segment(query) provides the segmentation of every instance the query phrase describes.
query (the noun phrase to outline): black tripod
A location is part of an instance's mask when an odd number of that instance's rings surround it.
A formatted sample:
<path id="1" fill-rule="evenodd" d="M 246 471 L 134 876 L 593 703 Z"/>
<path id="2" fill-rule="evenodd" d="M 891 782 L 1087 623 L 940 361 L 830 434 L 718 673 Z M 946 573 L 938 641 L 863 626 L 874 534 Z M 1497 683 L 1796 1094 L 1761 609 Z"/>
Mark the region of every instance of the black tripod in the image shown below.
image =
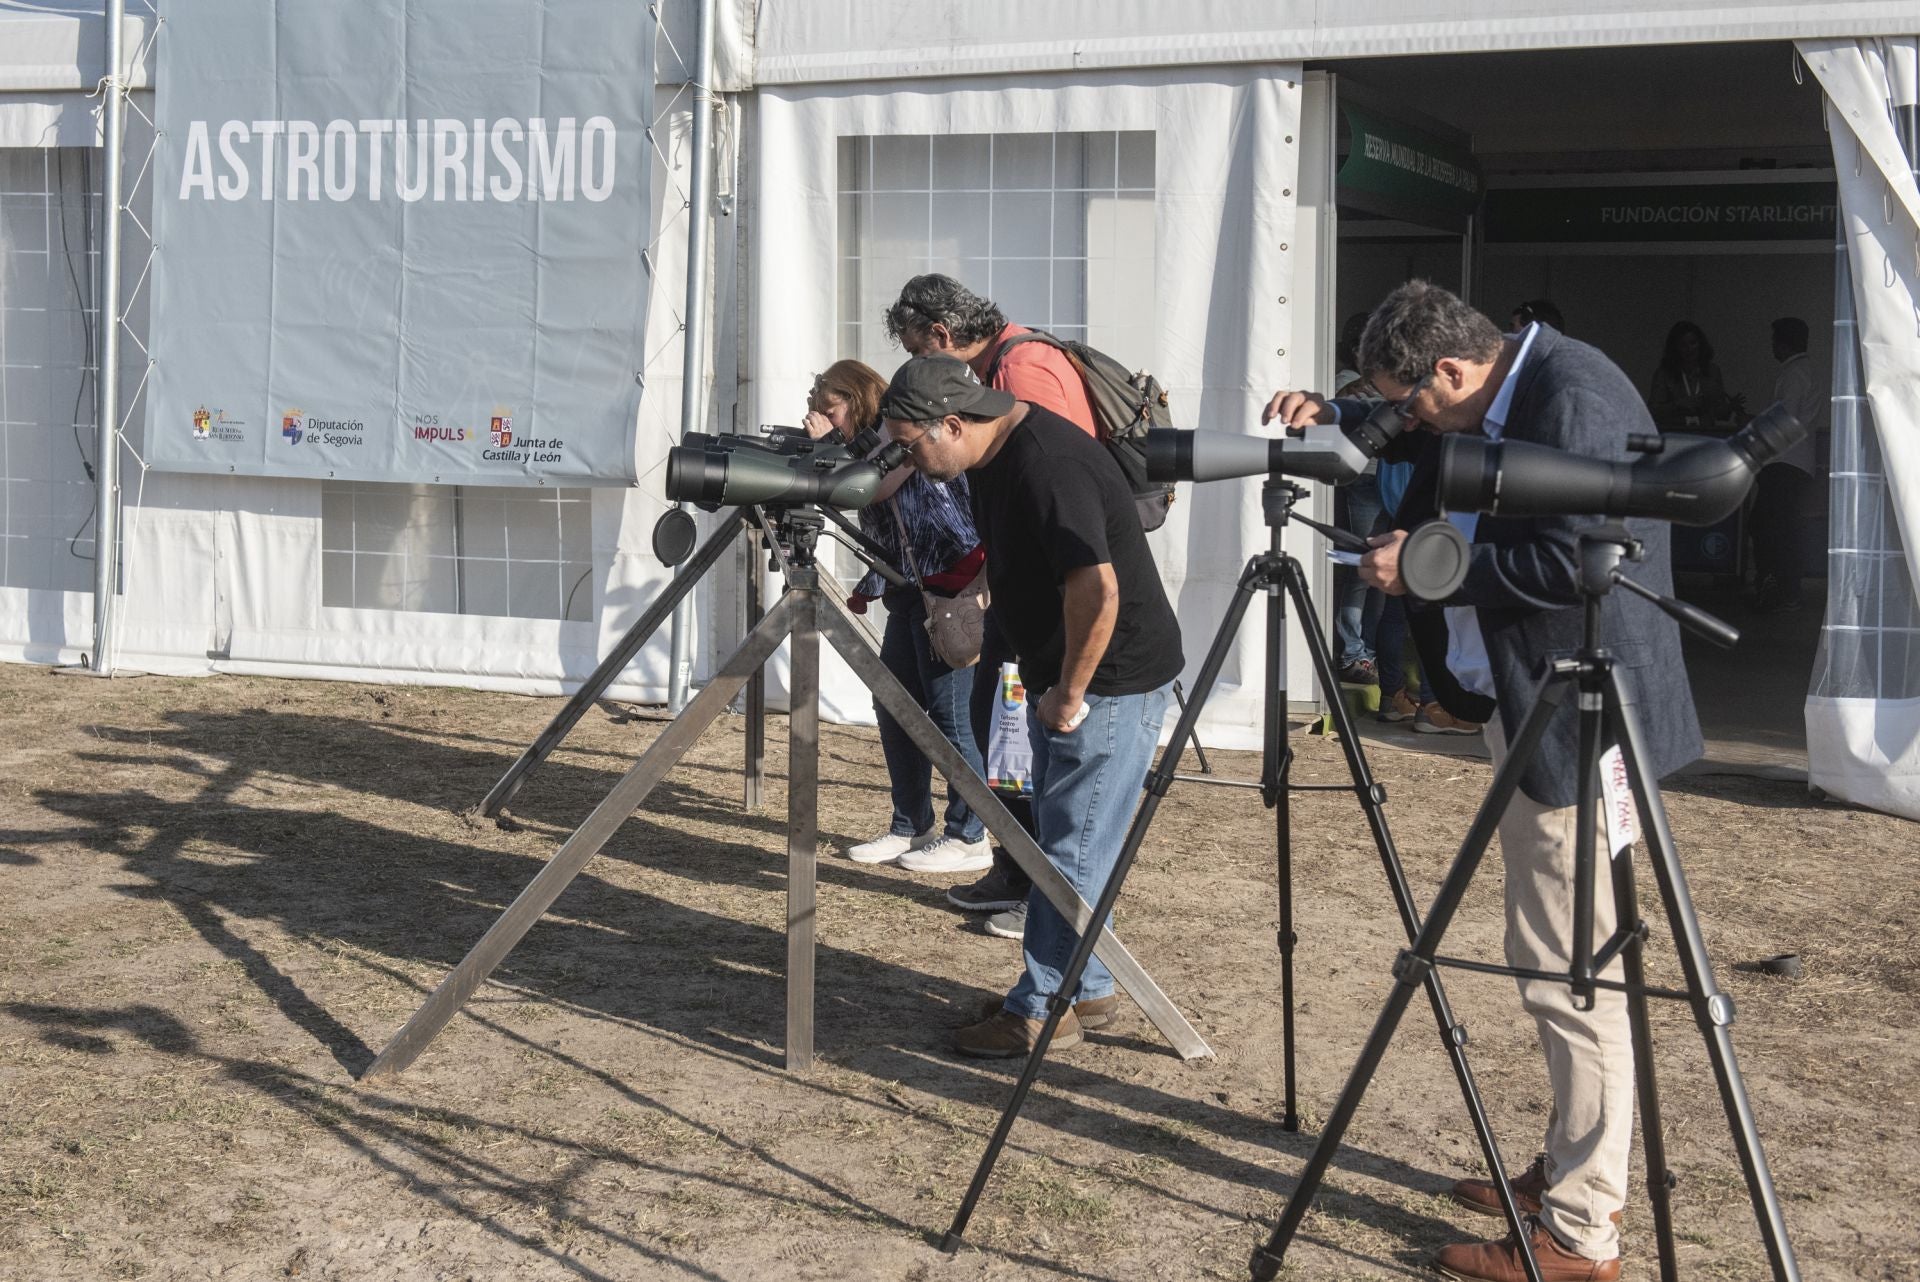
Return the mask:
<path id="1" fill-rule="evenodd" d="M 1290 520 L 1299 520 L 1340 544 L 1351 546 L 1358 538 L 1293 514 L 1293 506 L 1307 491 L 1279 477 L 1268 477 L 1262 492 L 1264 518 L 1271 532 L 1269 550 L 1249 558 L 1198 675 L 1193 699 L 1183 707 L 1175 732 L 1147 781 L 1144 797 L 1093 914 L 1093 921 L 1106 921 L 1161 801 L 1177 776 L 1175 771 L 1257 591 L 1268 593 L 1262 796 L 1275 815 L 1283 1012 L 1284 1130 L 1297 1131 L 1293 959 L 1296 937 L 1293 927 L 1290 794 L 1296 791 L 1352 792 L 1358 798 L 1375 842 L 1397 911 L 1410 941 L 1421 926 L 1383 811 L 1385 788 L 1373 781 L 1348 710 L 1337 696 L 1338 680 L 1300 563 L 1282 549 L 1284 530 Z M 1290 777 L 1294 754 L 1287 735 L 1286 606 L 1290 598 L 1299 614 L 1316 674 L 1329 699 L 1330 711 L 1352 781 L 1344 784 L 1294 784 Z M 1047 1019 L 941 1248 L 956 1251 L 979 1199 L 1093 951 L 1091 937 L 1083 934 L 1050 1001 Z M 1445 1047 L 1452 1062 L 1510 1224 L 1517 1229 L 1521 1220 L 1464 1052 L 1466 1033 L 1454 1018 L 1437 975 L 1423 977 Z"/>
<path id="2" fill-rule="evenodd" d="M 1577 1003 L 1590 1007 L 1597 989 L 1627 994 L 1643 1137 L 1662 1277 L 1669 1282 L 1677 1278 L 1670 1197 L 1676 1180 L 1666 1165 L 1647 1007 L 1649 996 L 1688 1002 L 1704 1038 L 1776 1282 L 1797 1282 L 1799 1274 L 1728 1031 L 1734 1019 L 1733 1001 L 1717 987 L 1655 781 L 1647 772 L 1645 747 L 1629 694 L 1609 652 L 1597 643 L 1601 601 L 1616 585 L 1652 601 L 1693 631 L 1725 647 L 1737 641 L 1739 633 L 1708 614 L 1649 590 L 1624 576 L 1619 563 L 1638 560 L 1642 551 L 1622 525 L 1600 525 L 1581 539 L 1586 638 L 1576 657 L 1554 663 L 1494 779 L 1421 931 L 1394 964 L 1395 985 L 1269 1241 L 1251 1257 L 1254 1282 L 1273 1280 L 1417 985 L 1432 985 L 1439 966 L 1571 985 Z M 1567 973 L 1537 971 L 1438 956 L 1442 940 L 1544 731 L 1570 691 L 1577 692 L 1580 755 L 1574 876 L 1574 957 Z M 1599 769 L 1606 738 L 1620 747 L 1687 986 L 1684 992 L 1645 985 L 1643 951 L 1649 929 L 1638 913 L 1631 858 L 1610 859 L 1618 929 L 1595 949 L 1592 928 Z M 1473 1118 L 1504 1192 L 1504 1179 L 1477 1106 Z M 1529 1279 L 1541 1278 L 1526 1234 L 1516 1233 Z M 1617 958 L 1623 963 L 1624 982 L 1598 977 Z M 1461 1061 L 1455 1060 L 1464 1091 L 1473 1094 Z"/>

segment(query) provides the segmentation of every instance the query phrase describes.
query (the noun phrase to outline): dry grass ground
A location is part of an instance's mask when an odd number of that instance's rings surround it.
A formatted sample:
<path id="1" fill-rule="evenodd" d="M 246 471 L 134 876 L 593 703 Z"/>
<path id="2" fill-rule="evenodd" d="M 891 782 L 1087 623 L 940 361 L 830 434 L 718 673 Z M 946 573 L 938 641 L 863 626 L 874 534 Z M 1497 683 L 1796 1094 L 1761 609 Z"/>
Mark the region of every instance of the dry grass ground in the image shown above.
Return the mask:
<path id="1" fill-rule="evenodd" d="M 945 1034 L 1014 973 L 1016 945 L 974 933 L 940 901 L 945 884 L 836 857 L 886 821 L 884 775 L 872 732 L 828 727 L 823 740 L 819 1069 L 802 1077 L 781 1070 L 785 773 L 776 720 L 767 809 L 740 809 L 740 723 L 718 724 L 408 1074 L 364 1089 L 353 1078 L 659 728 L 597 710 L 524 793 L 516 832 L 461 817 L 558 705 L 472 692 L 239 679 L 90 682 L 4 665 L 0 691 L 0 1279 L 335 1279 L 1239 1278 L 1312 1143 L 1276 1127 L 1281 1095 L 1271 820 L 1253 793 L 1177 786 L 1122 903 L 1118 929 L 1219 1052 L 1191 1065 L 1172 1056 L 1137 1013 L 1050 1062 L 959 1258 L 935 1250 L 1016 1070 L 951 1059 Z M 1737 778 L 1683 779 L 1669 799 L 1710 945 L 1741 1013 L 1735 1036 L 1808 1278 L 1920 1279 L 1914 949 L 1920 828 L 1882 816 L 1810 803 L 1799 787 Z M 1434 1245 L 1489 1224 L 1455 1212 L 1441 1194 L 1478 1160 L 1428 1015 L 1414 1008 L 1290 1262 L 1291 1278 L 1414 1277 Z M 1302 1101 L 1317 1126 L 1379 1005 L 1399 936 L 1371 845 L 1350 799 L 1311 793 L 1296 800 Z M 1683 1010 L 1655 1011 L 1687 1277 L 1756 1280 L 1766 1271 L 1701 1044 Z M 1508 1153 L 1524 1161 L 1544 1121 L 1543 1075 L 1508 981 L 1459 974 L 1448 982 Z M 1430 896 L 1489 774 L 1477 761 L 1375 751 L 1416 897 Z M 1498 954 L 1498 861 L 1475 888 L 1448 951 Z M 1626 1218 L 1632 1277 L 1652 1277 L 1650 1216 L 1638 1190 Z M 1733 971 L 1732 962 L 1792 950 L 1807 960 L 1799 983 Z M 1334 745 L 1301 737 L 1300 779 L 1342 778 Z M 1251 760 L 1221 753 L 1217 769 L 1251 774 Z M 1674 981 L 1658 927 L 1656 979 Z"/>

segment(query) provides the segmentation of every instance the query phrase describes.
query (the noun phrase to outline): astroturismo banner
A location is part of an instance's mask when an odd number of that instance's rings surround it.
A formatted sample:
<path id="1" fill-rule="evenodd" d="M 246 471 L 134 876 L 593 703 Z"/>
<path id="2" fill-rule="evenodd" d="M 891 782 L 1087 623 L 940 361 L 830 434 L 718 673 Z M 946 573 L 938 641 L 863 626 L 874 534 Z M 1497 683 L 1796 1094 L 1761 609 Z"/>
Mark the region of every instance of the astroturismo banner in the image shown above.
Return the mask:
<path id="1" fill-rule="evenodd" d="M 145 459 L 155 468 L 182 471 L 466 485 L 631 484 L 646 304 L 654 21 L 642 0 L 173 0 L 156 43 L 158 144 L 152 168 L 155 225 Z"/>

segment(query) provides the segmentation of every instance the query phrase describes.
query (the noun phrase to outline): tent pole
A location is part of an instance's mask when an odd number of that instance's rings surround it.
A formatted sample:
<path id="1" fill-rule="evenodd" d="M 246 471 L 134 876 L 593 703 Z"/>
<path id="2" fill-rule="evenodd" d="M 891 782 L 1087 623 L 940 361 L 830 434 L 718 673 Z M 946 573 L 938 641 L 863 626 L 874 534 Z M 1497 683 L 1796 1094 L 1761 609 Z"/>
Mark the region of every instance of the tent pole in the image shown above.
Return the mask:
<path id="1" fill-rule="evenodd" d="M 703 422 L 708 313 L 705 268 L 708 252 L 710 211 L 712 91 L 714 0 L 699 0 L 696 6 L 698 27 L 696 60 L 688 72 L 692 87 L 691 163 L 683 352 L 681 436 L 699 430 Z M 686 705 L 691 676 L 692 600 L 690 595 L 679 602 L 671 618 L 668 708 L 676 716 Z"/>
<path id="2" fill-rule="evenodd" d="M 90 672 L 104 677 L 113 671 L 112 618 L 117 578 L 118 526 L 118 463 L 120 284 L 122 249 L 121 225 L 123 138 L 122 30 L 125 13 L 124 0 L 109 0 L 107 8 L 107 66 L 105 78 L 105 174 L 103 202 L 102 284 L 98 307 L 98 334 L 94 354 L 96 362 L 96 484 L 94 614 L 94 637 Z"/>

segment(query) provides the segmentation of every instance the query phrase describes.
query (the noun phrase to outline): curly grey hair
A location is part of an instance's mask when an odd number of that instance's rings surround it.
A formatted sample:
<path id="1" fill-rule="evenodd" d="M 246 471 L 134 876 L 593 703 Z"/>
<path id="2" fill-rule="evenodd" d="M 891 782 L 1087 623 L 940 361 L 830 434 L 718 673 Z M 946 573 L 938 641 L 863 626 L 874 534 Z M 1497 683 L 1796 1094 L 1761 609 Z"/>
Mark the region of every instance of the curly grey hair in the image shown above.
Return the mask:
<path id="1" fill-rule="evenodd" d="M 885 310 L 884 321 L 888 337 L 898 345 L 906 332 L 939 323 L 946 326 L 956 343 L 963 346 L 992 338 L 1005 328 L 1007 320 L 995 303 L 977 295 L 953 278 L 936 273 L 914 276 L 905 283 L 896 302 Z"/>
<path id="2" fill-rule="evenodd" d="M 1499 354 L 1502 336 L 1494 322 L 1450 292 L 1425 280 L 1412 280 L 1396 288 L 1371 313 L 1361 336 L 1358 351 L 1360 372 L 1369 376 L 1384 375 L 1400 385 L 1411 385 L 1432 372 L 1439 359 L 1449 358 L 1479 363 L 1492 362 Z"/>

